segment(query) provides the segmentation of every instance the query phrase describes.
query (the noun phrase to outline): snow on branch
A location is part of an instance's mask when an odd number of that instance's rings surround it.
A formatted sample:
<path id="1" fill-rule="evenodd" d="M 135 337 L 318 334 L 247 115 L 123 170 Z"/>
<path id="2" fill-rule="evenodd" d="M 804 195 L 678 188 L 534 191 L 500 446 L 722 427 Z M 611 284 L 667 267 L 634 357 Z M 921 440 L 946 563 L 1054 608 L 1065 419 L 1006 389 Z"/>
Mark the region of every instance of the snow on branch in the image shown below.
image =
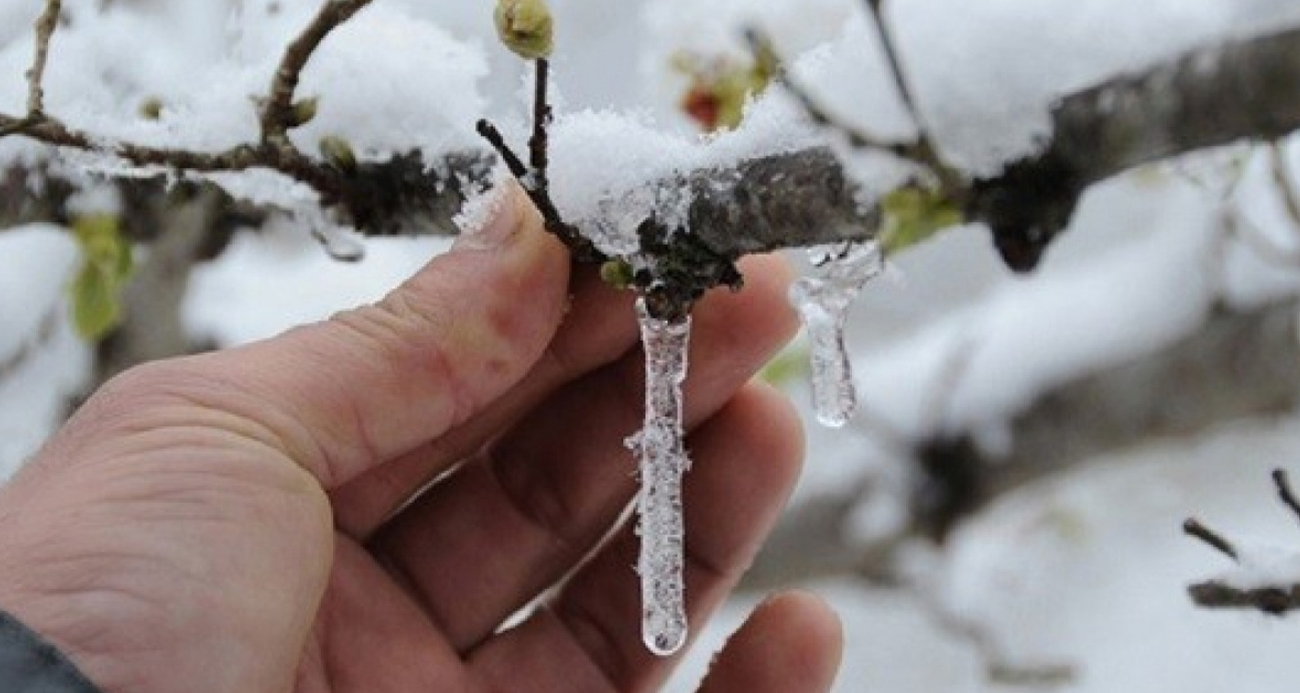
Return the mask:
<path id="1" fill-rule="evenodd" d="M 1184 524 L 1184 531 L 1237 563 L 1235 570 L 1221 578 L 1192 585 L 1188 589 L 1191 599 L 1199 606 L 1209 608 L 1241 608 L 1254 609 L 1272 615 L 1282 615 L 1300 608 L 1300 549 L 1285 550 L 1274 547 L 1238 546 L 1195 519 L 1188 519 Z M 1284 470 L 1276 469 L 1272 476 L 1280 501 L 1300 520 L 1300 505 Z"/>
<path id="2" fill-rule="evenodd" d="M 944 180 L 943 195 L 964 212 L 965 221 L 988 223 L 1003 257 L 1016 269 L 1032 269 L 1051 239 L 1067 225 L 1080 196 L 1092 184 L 1143 163 L 1241 139 L 1276 139 L 1300 127 L 1300 28 L 1200 50 L 1065 97 L 1053 110 L 1054 134 L 1040 152 L 1009 164 L 999 175 L 967 181 Z M 288 47 L 261 110 L 262 140 L 211 153 L 110 141 L 68 126 L 39 110 L 21 117 L 0 114 L 0 134 L 17 134 L 57 146 L 115 155 L 136 166 L 200 173 L 268 168 L 307 184 L 319 192 L 322 206 L 335 209 L 363 233 L 391 233 L 398 229 L 412 230 L 411 212 L 459 207 L 469 187 L 483 184 L 493 162 L 485 151 L 450 154 L 443 161 L 425 161 L 419 153 L 396 154 L 389 161 L 348 167 L 308 156 L 286 143 L 285 134 L 295 121 L 296 77 L 327 34 L 368 4 L 368 0 L 326 0 L 313 20 Z M 729 168 L 704 168 L 670 181 L 647 181 L 647 185 L 681 185 L 684 176 L 691 198 L 685 224 L 694 234 L 678 234 L 661 219 L 646 219 L 646 237 L 663 261 L 691 280 L 683 295 L 735 281 L 734 261 L 742 255 L 774 249 L 870 239 L 876 234 L 882 212 L 876 207 L 865 208 L 837 158 L 827 149 L 813 148 L 756 158 Z M 32 93 L 38 95 L 42 60 L 54 29 L 40 21 L 42 45 L 31 71 Z"/>
<path id="3" fill-rule="evenodd" d="M 1034 268 L 1052 239 L 1067 226 L 1082 194 L 1089 186 L 1129 169 L 1167 158 L 1244 139 L 1275 140 L 1300 129 L 1300 27 L 1262 36 L 1199 49 L 1133 74 L 1121 76 L 1063 98 L 1052 110 L 1053 135 L 1039 152 L 1007 164 L 998 175 L 967 181 L 955 180 L 943 170 L 933 172 L 941 183 L 941 195 L 962 208 L 967 221 L 985 223 L 991 228 L 996 246 L 1009 267 L 1022 271 Z M 861 232 L 841 239 L 862 238 Z"/>
<path id="4" fill-rule="evenodd" d="M 1123 76 L 1064 98 L 1052 111 L 1053 136 L 1041 152 L 1008 164 L 999 176 L 973 182 L 964 204 L 970 219 L 988 223 L 1002 256 L 1015 268 L 1032 268 L 1054 236 L 1066 226 L 1083 191 L 1092 184 L 1139 165 L 1243 139 L 1276 140 L 1300 128 L 1300 27 L 1195 51 L 1137 74 Z"/>
<path id="5" fill-rule="evenodd" d="M 299 151 L 289 140 L 286 132 L 310 119 L 312 106 L 294 100 L 301 72 L 324 39 L 372 0 L 324 0 L 318 13 L 287 48 L 269 86 L 260 112 L 261 140 L 213 152 L 151 146 L 140 143 L 110 140 L 69 126 L 43 109 L 43 80 L 50 43 L 57 28 L 61 1 L 49 0 L 36 25 L 36 50 L 28 74 L 29 86 L 28 112 L 21 116 L 0 113 L 0 136 L 19 135 L 58 147 L 105 154 L 142 169 L 188 173 L 242 172 L 252 169 L 270 169 L 309 186 L 319 194 L 322 207 L 338 209 L 350 223 L 369 234 L 391 234 L 417 227 L 431 218 L 449 219 L 464 202 L 465 188 L 486 180 L 491 165 L 481 155 L 450 154 L 441 162 L 426 162 L 420 152 L 400 153 L 383 162 L 349 163 L 342 157 L 315 159 Z M 445 233 L 450 226 L 443 224 L 438 229 Z"/>

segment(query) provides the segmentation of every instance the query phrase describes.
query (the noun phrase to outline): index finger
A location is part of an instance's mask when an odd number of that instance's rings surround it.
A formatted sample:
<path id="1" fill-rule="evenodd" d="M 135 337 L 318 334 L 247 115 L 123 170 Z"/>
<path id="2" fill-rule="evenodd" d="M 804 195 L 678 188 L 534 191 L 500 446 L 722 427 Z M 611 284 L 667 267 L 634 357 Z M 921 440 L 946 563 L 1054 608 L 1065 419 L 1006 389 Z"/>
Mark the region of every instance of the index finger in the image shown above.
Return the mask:
<path id="1" fill-rule="evenodd" d="M 230 425 L 284 453 L 314 475 L 326 490 L 333 488 L 463 422 L 517 382 L 540 357 L 559 324 L 566 301 L 569 261 L 562 244 L 542 230 L 538 215 L 518 189 L 510 187 L 495 218 L 480 232 L 461 238 L 449 253 L 439 256 L 377 304 L 341 313 L 325 322 L 296 329 L 274 338 L 231 350 L 147 366 L 134 376 L 155 395 L 173 395 L 188 403 L 236 417 Z"/>

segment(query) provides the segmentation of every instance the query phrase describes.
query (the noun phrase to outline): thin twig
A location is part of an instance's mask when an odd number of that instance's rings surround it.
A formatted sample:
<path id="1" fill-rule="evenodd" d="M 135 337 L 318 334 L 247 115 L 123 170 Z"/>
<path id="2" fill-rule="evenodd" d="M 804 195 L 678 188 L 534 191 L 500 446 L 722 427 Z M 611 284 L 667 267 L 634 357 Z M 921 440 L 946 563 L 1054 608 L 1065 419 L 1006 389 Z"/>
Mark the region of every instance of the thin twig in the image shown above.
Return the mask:
<path id="1" fill-rule="evenodd" d="M 549 185 L 547 171 L 549 163 L 548 156 L 548 148 L 549 144 L 548 129 L 552 119 L 552 108 L 548 99 L 549 61 L 545 58 L 540 58 L 535 61 L 535 86 L 533 110 L 533 130 L 529 143 L 531 173 L 535 179 L 536 188 L 547 191 Z"/>
<path id="2" fill-rule="evenodd" d="M 324 193 L 332 192 L 336 186 L 334 182 L 335 176 L 326 167 L 294 151 L 284 151 L 249 145 L 238 145 L 223 151 L 209 153 L 187 150 L 153 147 L 134 143 L 106 141 L 69 127 L 47 115 L 35 120 L 0 114 L 0 134 L 14 134 L 26 136 L 56 146 L 117 156 L 134 165 L 143 167 L 156 166 L 191 172 L 241 171 L 256 168 L 266 168 L 278 171 L 307 184 Z"/>
<path id="3" fill-rule="evenodd" d="M 533 127 L 529 142 L 529 164 L 525 163 L 506 142 L 503 135 L 490 121 L 483 119 L 476 124 L 476 130 L 498 154 L 537 208 L 543 219 L 545 229 L 560 239 L 579 262 L 602 262 L 608 258 L 574 226 L 564 221 L 550 194 L 547 170 L 549 163 L 549 142 L 548 129 L 552 119 L 552 109 L 548 97 L 549 62 L 545 57 L 534 60 L 535 77 L 533 108 Z"/>
<path id="4" fill-rule="evenodd" d="M 1235 561 L 1238 560 L 1238 552 L 1234 545 L 1220 535 L 1193 518 L 1188 518 L 1183 525 L 1183 529 L 1186 534 L 1200 540 L 1206 544 L 1224 554 Z"/>
<path id="5" fill-rule="evenodd" d="M 1260 260 L 1276 267 L 1284 268 L 1293 268 L 1300 263 L 1300 247 L 1283 248 L 1275 241 L 1267 237 L 1264 233 L 1240 208 L 1237 204 L 1233 202 L 1233 208 L 1223 215 L 1223 221 L 1227 235 L 1240 241 Z"/>
<path id="6" fill-rule="evenodd" d="M 901 158 L 911 158 L 909 154 L 910 144 L 887 141 L 869 134 L 835 117 L 816 100 L 803 84 L 796 79 L 778 53 L 769 35 L 754 27 L 749 27 L 743 32 L 752 54 L 770 56 L 776 63 L 777 79 L 787 92 L 797 100 L 807 116 L 817 124 L 840 131 L 852 147 L 885 151 Z"/>
<path id="7" fill-rule="evenodd" d="M 482 119 L 477 122 L 476 127 L 478 134 L 484 138 L 503 160 L 512 174 L 517 178 L 522 180 L 529 173 L 528 168 L 513 150 L 509 147 L 500 131 L 489 120 Z"/>
<path id="8" fill-rule="evenodd" d="M 1297 498 L 1289 482 L 1288 476 L 1284 470 L 1279 468 L 1273 471 L 1272 476 L 1274 482 L 1277 488 L 1280 500 L 1288 507 L 1297 518 L 1300 518 L 1300 502 Z"/>
<path id="9" fill-rule="evenodd" d="M 477 131 L 497 153 L 541 214 L 547 231 L 559 238 L 568 247 L 575 258 L 583 262 L 599 262 L 607 258 L 575 227 L 564 221 L 549 193 L 545 171 L 547 156 L 545 150 L 547 141 L 544 126 L 539 136 L 536 131 L 530 143 L 530 159 L 541 163 L 542 169 L 530 169 L 505 141 L 499 130 L 489 120 L 479 120 L 476 126 Z M 531 145 L 540 143 L 541 151 Z"/>
<path id="10" fill-rule="evenodd" d="M 816 124 L 839 132 L 851 147 L 884 152 L 922 167 L 936 179 L 946 198 L 962 199 L 968 191 L 961 175 L 942 161 L 927 135 L 909 97 L 904 90 L 905 101 L 917 129 L 918 137 L 908 142 L 891 142 L 872 135 L 832 114 L 795 78 L 777 52 L 771 39 L 759 30 L 751 27 L 744 34 L 754 55 L 765 55 L 775 62 L 777 79 L 787 92 L 797 100 L 805 114 Z"/>
<path id="11" fill-rule="evenodd" d="M 1300 608 L 1300 584 L 1276 584 L 1250 588 L 1243 588 L 1220 581 L 1208 581 L 1189 586 L 1188 591 L 1194 603 L 1205 608 L 1252 608 L 1271 615 L 1282 615 Z M 1234 547 L 1225 539 L 1192 519 L 1188 519 L 1184 526 L 1185 531 L 1236 560 L 1238 555 Z M 1272 475 L 1280 500 L 1300 519 L 1300 504 L 1290 484 L 1285 469 L 1274 469 Z"/>
<path id="12" fill-rule="evenodd" d="M 261 142 L 289 147 L 287 132 L 293 122 L 293 101 L 302 71 L 323 40 L 334 30 L 373 0 L 324 0 L 319 12 L 301 34 L 289 44 L 273 77 L 261 115 Z"/>
<path id="13" fill-rule="evenodd" d="M 875 24 L 893 81 L 914 123 L 917 133 L 916 141 L 909 149 L 908 158 L 922 163 L 931 169 L 947 197 L 954 199 L 962 197 L 967 191 L 962 175 L 943 162 L 925 125 L 913 93 L 909 86 L 903 69 L 901 57 L 883 10 L 883 0 L 865 0 Z"/>
<path id="14" fill-rule="evenodd" d="M 1268 144 L 1267 150 L 1269 154 L 1272 175 L 1287 214 L 1295 228 L 1300 229 L 1300 199 L 1296 199 L 1300 192 L 1295 177 L 1286 159 L 1286 155 L 1280 143 L 1275 140 Z"/>
<path id="15" fill-rule="evenodd" d="M 893 80 L 909 112 L 917 122 L 918 131 L 923 131 L 920 122 L 915 100 L 909 87 L 902 68 L 902 64 L 892 34 L 884 18 L 883 9 L 883 0 L 866 0 L 866 4 L 874 20 Z"/>
<path id="16" fill-rule="evenodd" d="M 45 9 L 35 23 L 35 46 L 32 64 L 26 74 L 29 85 L 29 91 L 27 107 L 28 117 L 34 119 L 38 118 L 44 113 L 44 97 L 43 80 L 48 57 L 50 41 L 57 28 L 62 6 L 61 0 L 46 0 Z"/>
<path id="17" fill-rule="evenodd" d="M 1285 247 L 1280 242 L 1268 237 L 1236 199 L 1228 199 L 1225 203 L 1229 208 L 1222 216 L 1226 235 L 1240 241 L 1262 261 L 1283 268 L 1293 268 L 1300 263 L 1300 246 L 1293 242 Z M 1300 234 L 1300 199 L 1296 199 L 1300 190 L 1290 168 L 1286 163 L 1284 150 L 1277 141 L 1271 141 L 1265 148 L 1272 180 L 1282 201 L 1285 212 L 1291 221 L 1293 235 Z M 1239 176 L 1224 197 L 1232 198 L 1240 180 Z"/>

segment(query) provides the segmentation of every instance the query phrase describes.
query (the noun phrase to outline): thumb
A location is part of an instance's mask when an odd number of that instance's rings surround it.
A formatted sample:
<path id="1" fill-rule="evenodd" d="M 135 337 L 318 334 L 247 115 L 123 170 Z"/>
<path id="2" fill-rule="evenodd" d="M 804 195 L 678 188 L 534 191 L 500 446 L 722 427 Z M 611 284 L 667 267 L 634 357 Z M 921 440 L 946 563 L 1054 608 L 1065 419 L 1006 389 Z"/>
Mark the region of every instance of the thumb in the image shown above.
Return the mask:
<path id="1" fill-rule="evenodd" d="M 543 231 L 539 216 L 517 185 L 504 188 L 495 215 L 482 230 L 459 238 L 451 251 L 438 257 L 377 304 L 341 313 L 326 321 L 240 348 L 171 363 L 152 384 L 253 425 L 247 428 L 300 463 L 329 489 L 446 431 L 516 384 L 545 350 L 565 310 L 569 261 L 562 244 Z"/>

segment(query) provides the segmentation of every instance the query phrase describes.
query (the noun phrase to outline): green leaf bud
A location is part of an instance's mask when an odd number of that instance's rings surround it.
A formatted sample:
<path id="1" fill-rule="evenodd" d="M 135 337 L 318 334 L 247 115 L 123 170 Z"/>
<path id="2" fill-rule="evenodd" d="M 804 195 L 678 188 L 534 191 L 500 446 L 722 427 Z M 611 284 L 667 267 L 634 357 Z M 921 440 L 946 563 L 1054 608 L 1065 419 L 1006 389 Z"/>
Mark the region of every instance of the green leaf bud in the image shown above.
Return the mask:
<path id="1" fill-rule="evenodd" d="M 553 20 L 549 9 L 544 0 L 498 0 L 494 16 L 499 38 L 510 50 L 526 60 L 547 58 L 553 50 Z"/>
<path id="2" fill-rule="evenodd" d="M 160 119 L 164 105 L 161 99 L 155 96 L 151 96 L 142 101 L 139 107 L 139 113 L 141 117 L 150 120 L 155 121 Z"/>
<path id="3" fill-rule="evenodd" d="M 328 135 L 321 138 L 318 143 L 319 151 L 328 164 L 341 171 L 349 173 L 354 172 L 357 168 L 357 160 L 354 152 L 349 142 L 340 136 Z"/>
<path id="4" fill-rule="evenodd" d="M 624 260 L 618 259 L 613 259 L 602 264 L 600 270 L 601 279 L 606 283 L 618 289 L 625 289 L 631 286 L 634 279 L 634 272 L 632 266 Z"/>
<path id="5" fill-rule="evenodd" d="M 289 128 L 299 127 L 311 121 L 317 114 L 320 100 L 319 97 L 310 97 L 299 101 L 293 104 L 290 120 L 287 124 Z"/>

